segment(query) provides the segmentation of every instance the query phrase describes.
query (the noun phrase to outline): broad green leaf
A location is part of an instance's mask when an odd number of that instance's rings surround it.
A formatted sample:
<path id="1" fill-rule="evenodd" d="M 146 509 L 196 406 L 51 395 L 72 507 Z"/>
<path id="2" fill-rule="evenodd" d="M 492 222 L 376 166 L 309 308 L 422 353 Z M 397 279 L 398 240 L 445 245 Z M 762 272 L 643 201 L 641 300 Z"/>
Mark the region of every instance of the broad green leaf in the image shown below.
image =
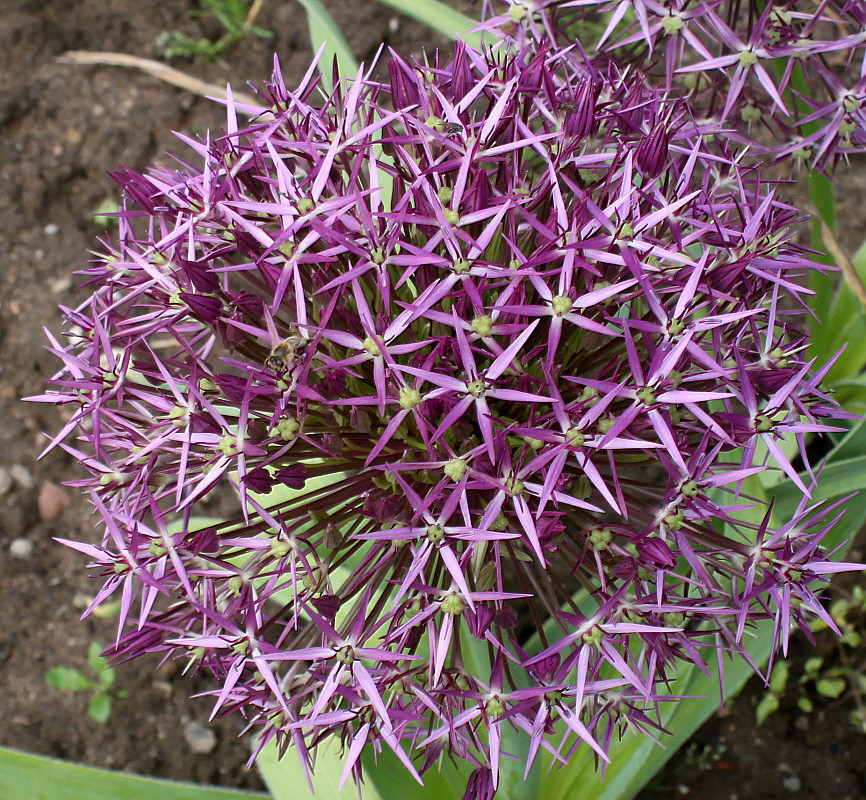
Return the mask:
<path id="1" fill-rule="evenodd" d="M 827 359 L 829 347 L 828 341 L 833 335 L 833 326 L 831 322 L 831 308 L 836 280 L 833 273 L 822 273 L 817 270 L 811 270 L 809 277 L 809 287 L 814 293 L 808 301 L 821 324 L 813 325 L 810 332 L 809 355 Z M 811 169 L 807 182 L 809 198 L 819 215 L 832 231 L 836 229 L 836 213 L 835 190 L 831 180 Z M 803 98 L 808 97 L 810 93 L 801 64 L 795 64 L 791 74 L 791 93 L 790 98 L 804 116 L 810 111 Z M 818 253 L 815 260 L 828 264 L 833 264 L 833 259 L 824 253 L 820 232 L 820 224 L 818 220 L 813 220 L 812 229 L 812 245 Z M 814 122 L 804 128 L 804 135 L 817 127 L 819 123 Z M 777 66 L 780 70 L 783 66 L 780 61 Z"/>
<path id="2" fill-rule="evenodd" d="M 91 697 L 87 705 L 87 712 L 91 719 L 100 723 L 104 723 L 108 721 L 111 713 L 111 698 L 107 693 L 99 692 Z"/>
<path id="3" fill-rule="evenodd" d="M 832 463 L 825 467 L 820 476 L 817 487 L 812 492 L 812 501 L 827 500 L 839 497 L 866 489 L 866 455 Z M 768 490 L 784 508 L 796 502 L 800 495 L 799 489 L 790 482 L 789 480 Z"/>
<path id="4" fill-rule="evenodd" d="M 834 386 L 837 390 L 849 388 L 851 387 L 859 389 L 866 386 L 866 374 L 861 373 L 853 377 L 841 379 L 835 382 Z"/>
<path id="5" fill-rule="evenodd" d="M 524 778 L 525 768 L 529 750 L 529 738 L 524 731 L 516 731 L 508 725 L 503 725 L 502 752 L 512 757 L 502 757 L 500 761 L 499 783 L 496 800 L 525 800 L 529 798 L 544 797 L 538 793 L 541 783 L 542 760 L 537 757 L 528 775 Z"/>
<path id="6" fill-rule="evenodd" d="M 478 33 L 469 33 L 472 29 L 478 25 L 478 21 L 437 0 L 377 0 L 382 4 L 390 7 L 451 39 L 460 39 L 464 41 L 471 47 L 479 49 L 482 42 L 482 36 Z"/>
<path id="7" fill-rule="evenodd" d="M 336 58 L 340 74 L 353 77 L 357 74 L 359 66 L 340 29 L 320 0 L 299 0 L 306 10 L 313 49 L 317 51 L 324 45 L 323 53 L 318 65 L 326 91 L 332 90 L 331 68 L 332 62 Z"/>
<path id="8" fill-rule="evenodd" d="M 866 404 L 866 392 L 849 384 L 841 389 L 838 382 L 852 379 L 866 367 L 866 317 L 861 306 L 846 283 L 833 273 L 822 275 L 814 270 L 810 275 L 809 287 L 815 293 L 809 301 L 821 324 L 811 326 L 809 342 L 809 356 L 822 365 L 844 348 L 830 369 L 825 379 L 825 385 L 839 389 L 837 399 L 847 407 L 859 408 Z M 810 198 L 818 213 L 831 229 L 835 229 L 835 201 L 832 184 L 825 177 L 812 173 L 808 182 Z M 855 269 L 862 279 L 866 276 L 866 248 L 861 247 L 852 260 Z M 816 220 L 813 224 L 813 244 L 817 250 L 823 251 L 819 224 Z M 817 259 L 829 264 L 834 261 L 826 255 Z"/>
<path id="9" fill-rule="evenodd" d="M 365 776 L 371 785 L 375 787 L 381 800 L 459 800 L 462 796 L 472 768 L 465 762 L 453 762 L 444 757 L 440 759 L 440 763 L 426 772 L 423 777 L 424 782 L 423 786 L 419 785 L 390 750 L 385 750 L 376 757 L 367 750 L 361 756 Z"/>
<path id="10" fill-rule="evenodd" d="M 27 800 L 156 800 L 258 800 L 266 800 L 267 795 L 149 778 L 124 773 L 92 768 L 0 747 L 0 797 Z"/>
<path id="11" fill-rule="evenodd" d="M 46 670 L 44 676 L 46 683 L 55 688 L 70 691 L 79 691 L 93 689 L 94 683 L 82 673 L 74 668 L 60 666 L 50 668 Z"/>
<path id="12" fill-rule="evenodd" d="M 856 421 L 853 427 L 842 438 L 834 447 L 825 459 L 825 463 L 833 463 L 866 455 L 866 420 L 861 419 Z"/>
<path id="13" fill-rule="evenodd" d="M 338 790 L 343 768 L 343 760 L 339 751 L 339 746 L 332 738 L 317 748 L 315 771 L 312 779 L 316 794 L 310 793 L 300 759 L 291 748 L 281 760 L 275 743 L 272 739 L 262 750 L 256 760 L 256 764 L 274 800 L 358 800 L 359 795 L 352 779 L 348 778 L 342 789 Z M 360 800 L 383 800 L 372 784 L 369 780 L 361 786 Z M 400 772 L 406 771 L 401 765 Z"/>

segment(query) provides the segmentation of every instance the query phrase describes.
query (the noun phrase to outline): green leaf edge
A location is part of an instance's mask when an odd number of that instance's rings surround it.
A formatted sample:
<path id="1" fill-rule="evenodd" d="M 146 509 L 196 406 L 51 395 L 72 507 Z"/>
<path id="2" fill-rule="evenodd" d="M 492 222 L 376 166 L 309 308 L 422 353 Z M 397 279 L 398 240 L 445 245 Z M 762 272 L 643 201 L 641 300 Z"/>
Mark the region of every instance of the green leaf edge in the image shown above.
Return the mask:
<path id="1" fill-rule="evenodd" d="M 324 87 L 330 92 L 332 88 L 331 65 L 335 57 L 341 75 L 355 77 L 360 67 L 339 27 L 320 0 L 299 0 L 307 14 L 308 27 L 313 49 L 317 51 L 324 45 L 324 50 L 318 65 Z"/>
<path id="2" fill-rule="evenodd" d="M 262 800 L 269 795 L 160 779 L 85 766 L 57 759 L 26 753 L 9 748 L 0 748 L 0 797 L 27 800 L 153 800 Z"/>
<path id="3" fill-rule="evenodd" d="M 377 0 L 380 4 L 390 7 L 426 26 L 451 39 L 460 39 L 475 49 L 480 49 L 482 42 L 482 34 L 472 31 L 480 22 L 437 0 Z"/>

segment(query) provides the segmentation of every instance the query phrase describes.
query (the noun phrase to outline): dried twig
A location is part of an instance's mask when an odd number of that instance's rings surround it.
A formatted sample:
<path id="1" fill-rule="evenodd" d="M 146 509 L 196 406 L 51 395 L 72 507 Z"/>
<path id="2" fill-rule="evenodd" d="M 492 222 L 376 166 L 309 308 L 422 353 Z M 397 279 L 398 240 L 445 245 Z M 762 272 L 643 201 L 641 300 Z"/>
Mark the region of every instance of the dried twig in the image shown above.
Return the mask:
<path id="1" fill-rule="evenodd" d="M 200 96 L 226 99 L 226 89 L 218 84 L 203 81 L 156 61 L 126 54 L 113 52 L 85 51 L 67 51 L 56 59 L 61 63 L 95 65 L 109 65 L 137 69 L 163 81 Z M 244 105 L 261 106 L 261 100 L 246 93 L 233 91 L 233 100 Z M 238 113 L 243 113 L 242 109 L 238 109 Z"/>
<path id="2" fill-rule="evenodd" d="M 247 14 L 244 25 L 245 31 L 248 35 L 249 34 L 254 24 L 255 20 L 261 9 L 264 3 L 264 0 L 254 0 Z"/>

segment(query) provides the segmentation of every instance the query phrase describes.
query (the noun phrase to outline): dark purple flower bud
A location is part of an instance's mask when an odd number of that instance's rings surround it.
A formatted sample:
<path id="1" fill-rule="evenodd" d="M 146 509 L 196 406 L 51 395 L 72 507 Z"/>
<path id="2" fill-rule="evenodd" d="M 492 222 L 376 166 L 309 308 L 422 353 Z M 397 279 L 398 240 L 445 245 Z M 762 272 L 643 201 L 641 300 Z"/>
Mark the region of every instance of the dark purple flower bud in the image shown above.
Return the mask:
<path id="1" fill-rule="evenodd" d="M 561 94 L 557 104 L 558 108 L 564 116 L 563 129 L 566 134 L 581 140 L 591 133 L 596 124 L 594 118 L 597 112 L 596 107 L 596 96 L 601 84 L 598 81 L 584 79 L 578 83 L 574 90 L 567 94 Z"/>
<path id="2" fill-rule="evenodd" d="M 465 618 L 470 632 L 474 637 L 479 639 L 484 638 L 484 634 L 488 629 L 495 615 L 493 610 L 485 606 L 477 606 L 475 611 L 470 611 L 465 613 Z"/>
<path id="3" fill-rule="evenodd" d="M 279 483 L 293 489 L 299 489 L 303 488 L 307 474 L 307 467 L 302 464 L 292 464 L 277 471 L 274 476 L 275 482 Z"/>
<path id="4" fill-rule="evenodd" d="M 180 269 L 181 273 L 186 279 L 190 286 L 199 292 L 218 292 L 220 287 L 219 281 L 218 277 L 209 270 L 205 264 L 196 264 L 181 257 L 177 257 L 177 262 Z"/>
<path id="5" fill-rule="evenodd" d="M 516 627 L 519 622 L 519 616 L 513 608 L 506 606 L 497 611 L 495 618 L 495 624 L 504 630 L 508 630 Z"/>
<path id="6" fill-rule="evenodd" d="M 267 493 L 274 486 L 275 482 L 274 477 L 264 467 L 258 467 L 246 473 L 244 483 L 247 488 L 258 493 Z"/>
<path id="7" fill-rule="evenodd" d="M 658 177 L 667 165 L 670 133 L 667 125 L 660 123 L 652 128 L 649 134 L 641 139 L 636 147 L 635 156 L 636 163 L 645 177 L 652 179 Z"/>
<path id="8" fill-rule="evenodd" d="M 186 293 L 180 293 L 179 297 L 188 305 L 193 314 L 207 324 L 213 324 L 222 312 L 222 304 L 218 297 Z"/>
<path id="9" fill-rule="evenodd" d="M 329 621 L 333 621 L 338 613 L 341 603 L 340 598 L 335 595 L 330 594 L 319 596 L 311 599 L 311 602 L 316 611 Z"/>
<path id="10" fill-rule="evenodd" d="M 461 800 L 490 800 L 494 797 L 495 791 L 493 776 L 490 768 L 484 767 L 480 767 L 473 770 L 468 780 L 466 790 Z"/>
<path id="11" fill-rule="evenodd" d="M 353 407 L 350 412 L 350 426 L 361 433 L 368 434 L 372 428 L 372 423 L 369 415 L 365 411 L 358 407 Z"/>
<path id="12" fill-rule="evenodd" d="M 636 547 L 640 558 L 652 567 L 663 568 L 671 568 L 676 564 L 676 560 L 669 547 L 664 541 L 657 537 L 645 537 L 637 542 Z"/>

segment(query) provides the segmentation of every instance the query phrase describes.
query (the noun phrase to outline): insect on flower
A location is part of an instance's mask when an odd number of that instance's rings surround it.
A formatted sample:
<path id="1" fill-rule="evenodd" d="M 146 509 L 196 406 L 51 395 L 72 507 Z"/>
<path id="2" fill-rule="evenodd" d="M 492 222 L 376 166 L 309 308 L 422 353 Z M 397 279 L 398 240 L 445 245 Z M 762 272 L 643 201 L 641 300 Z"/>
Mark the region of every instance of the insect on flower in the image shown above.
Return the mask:
<path id="1" fill-rule="evenodd" d="M 301 335 L 295 334 L 276 343 L 272 348 L 264 363 L 266 367 L 280 374 L 287 372 L 304 352 L 310 342 Z"/>

